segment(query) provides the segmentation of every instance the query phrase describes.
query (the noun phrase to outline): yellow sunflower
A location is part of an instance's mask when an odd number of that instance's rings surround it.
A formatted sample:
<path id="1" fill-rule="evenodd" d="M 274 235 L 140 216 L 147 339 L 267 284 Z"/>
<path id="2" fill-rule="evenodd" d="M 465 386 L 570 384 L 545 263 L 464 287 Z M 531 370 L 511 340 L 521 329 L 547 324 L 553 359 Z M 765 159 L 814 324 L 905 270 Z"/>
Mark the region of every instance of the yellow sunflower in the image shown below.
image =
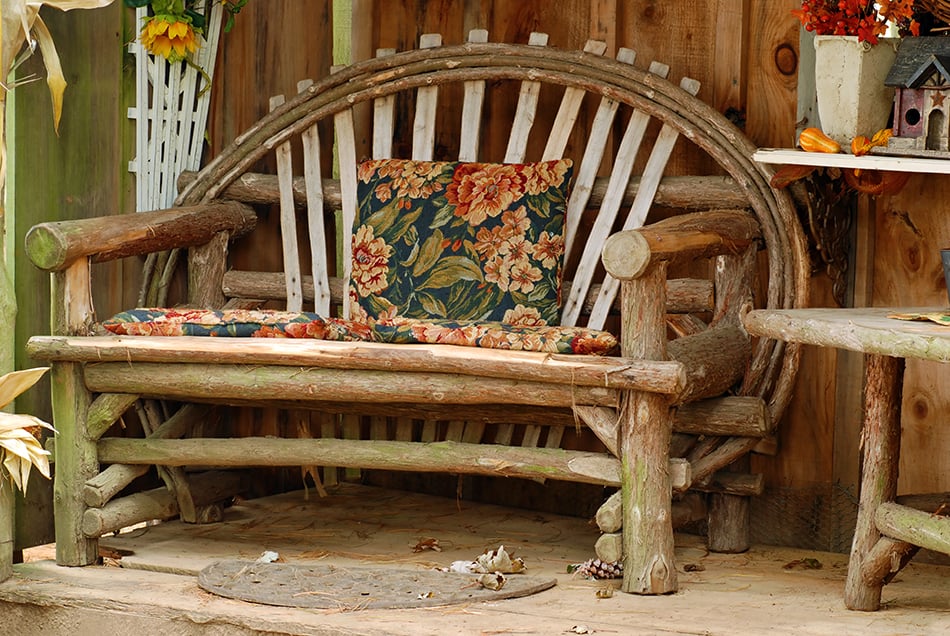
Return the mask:
<path id="1" fill-rule="evenodd" d="M 181 61 L 196 50 L 198 46 L 196 30 L 190 23 L 182 20 L 178 16 L 163 14 L 157 14 L 146 21 L 140 33 L 141 43 L 150 54 L 162 56 L 171 62 Z"/>

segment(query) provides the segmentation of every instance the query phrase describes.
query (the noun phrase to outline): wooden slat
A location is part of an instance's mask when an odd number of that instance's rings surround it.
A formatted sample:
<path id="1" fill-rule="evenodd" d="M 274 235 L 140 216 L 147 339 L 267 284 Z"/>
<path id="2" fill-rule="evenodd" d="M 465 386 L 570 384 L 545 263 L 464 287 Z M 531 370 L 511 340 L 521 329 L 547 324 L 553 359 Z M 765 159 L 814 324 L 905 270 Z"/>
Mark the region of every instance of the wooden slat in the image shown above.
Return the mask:
<path id="1" fill-rule="evenodd" d="M 565 90 L 558 112 L 552 125 L 551 132 L 542 155 L 542 161 L 558 159 L 563 156 L 571 132 L 576 122 L 579 110 L 586 92 L 582 89 L 572 87 Z M 525 429 L 522 446 L 537 446 L 540 437 L 541 427 L 535 425 L 530 425 Z M 587 40 L 584 51 L 602 56 L 606 49 L 606 43 L 594 40 Z M 546 442 L 547 447 L 559 447 L 562 433 L 560 427 L 548 431 Z M 590 183 L 592 186 L 594 174 L 590 176 Z"/>
<path id="2" fill-rule="evenodd" d="M 316 312 L 325 315 L 329 315 L 331 295 L 328 276 L 329 268 L 326 245 L 323 187 L 322 183 L 319 133 L 316 123 L 302 134 L 302 139 L 307 202 L 307 222 L 311 256 L 311 265 L 314 307 Z M 298 92 L 303 92 L 314 82 L 305 80 L 297 84 Z M 303 284 L 301 279 L 301 294 Z"/>
<path id="3" fill-rule="evenodd" d="M 293 168 L 290 141 L 279 144 L 276 150 L 276 157 L 280 197 L 280 221 L 283 256 L 283 264 L 287 294 L 287 311 L 301 311 L 303 303 L 300 260 L 297 238 L 296 213 L 293 198 Z M 284 104 L 285 98 L 281 95 L 270 98 L 269 104 L 272 111 Z"/>
<path id="4" fill-rule="evenodd" d="M 431 442 L 436 441 L 438 426 L 436 421 L 432 420 L 427 420 L 423 423 L 420 440 L 422 442 Z"/>
<path id="5" fill-rule="evenodd" d="M 384 416 L 370 416 L 370 439 L 379 440 L 388 439 L 388 418 Z"/>
<path id="6" fill-rule="evenodd" d="M 349 280 L 351 270 L 353 226 L 356 218 L 357 200 L 357 163 L 353 114 L 350 108 L 334 116 L 339 163 L 342 203 L 341 226 L 339 229 L 343 280 Z M 344 293 L 343 302 L 343 317 L 349 317 L 350 304 L 349 295 Z"/>
<path id="7" fill-rule="evenodd" d="M 588 134 L 588 139 L 580 165 L 575 169 L 575 177 L 567 207 L 565 223 L 565 263 L 569 261 L 579 225 L 584 211 L 589 204 L 612 129 L 613 122 L 620 103 L 615 100 L 603 97 L 595 115 Z M 631 49 L 621 48 L 617 56 L 618 61 L 633 65 L 637 54 Z"/>
<path id="8" fill-rule="evenodd" d="M 460 420 L 450 420 L 447 425 L 446 429 L 445 440 L 447 441 L 460 442 L 465 425 L 465 422 Z"/>
<path id="9" fill-rule="evenodd" d="M 395 95 L 391 94 L 374 100 L 373 105 L 373 124 L 372 155 L 373 159 L 385 159 L 392 158 L 392 148 L 393 142 Z M 379 48 L 376 53 L 376 57 L 380 58 L 395 54 L 395 48 Z"/>
<path id="10" fill-rule="evenodd" d="M 341 426 L 342 438 L 346 440 L 361 440 L 361 428 L 360 424 L 361 416 L 356 414 L 343 414 L 341 417 Z M 360 478 L 361 474 L 361 466 L 339 464 L 345 468 L 343 469 L 347 480 L 356 480 Z"/>
<path id="11" fill-rule="evenodd" d="M 485 93 L 485 81 L 466 81 L 464 85 L 464 90 L 460 136 L 460 141 L 459 161 L 477 161 L 481 127 L 481 116 Z M 484 29 L 473 29 L 469 34 L 468 42 L 473 43 L 484 43 L 488 41 L 488 31 Z"/>
<path id="12" fill-rule="evenodd" d="M 412 441 L 414 425 L 413 419 L 406 417 L 398 417 L 396 420 L 395 441 Z"/>
<path id="13" fill-rule="evenodd" d="M 417 92 L 415 117 L 413 125 L 412 159 L 432 161 L 435 141 L 436 120 L 438 97 L 438 86 L 433 86 L 419 88 Z M 423 34 L 420 39 L 420 49 L 431 48 L 440 46 L 442 42 L 441 34 Z"/>
<path id="14" fill-rule="evenodd" d="M 653 203 L 654 197 L 667 163 L 680 133 L 671 125 L 666 122 L 661 129 L 643 172 L 639 189 L 623 226 L 624 231 L 642 226 Z M 606 275 L 588 322 L 592 328 L 603 328 L 612 303 L 620 287 L 620 283 L 608 275 Z M 683 78 L 679 86 L 692 95 L 697 95 L 701 84 L 692 78 Z"/>
<path id="15" fill-rule="evenodd" d="M 551 132 L 542 155 L 542 161 L 554 160 L 562 158 L 567 145 L 568 140 L 576 122 L 581 104 L 587 91 L 581 88 L 569 87 L 565 91 L 557 113 L 551 128 Z M 592 39 L 587 41 L 584 48 L 585 52 L 602 56 L 606 50 L 606 43 Z"/>
<path id="16" fill-rule="evenodd" d="M 650 118 L 647 114 L 641 111 L 635 111 L 631 116 L 615 157 L 606 193 L 598 213 L 597 218 L 587 237 L 584 249 L 575 274 L 575 280 L 562 312 L 562 325 L 576 325 L 579 318 L 582 303 L 592 282 L 595 271 L 599 265 L 601 250 L 604 243 L 613 230 L 614 223 L 622 202 L 622 198 L 628 182 Z M 650 72 L 664 78 L 669 72 L 669 66 L 654 61 L 650 66 Z"/>
<path id="17" fill-rule="evenodd" d="M 317 418 L 321 435 L 321 438 L 336 438 L 337 434 L 338 422 L 339 416 L 332 413 L 322 412 L 317 414 Z M 323 481 L 325 486 L 335 486 L 338 482 L 338 474 L 337 467 L 331 466 L 322 466 Z"/>
<path id="18" fill-rule="evenodd" d="M 505 163 L 519 163 L 524 161 L 528 139 L 535 117 L 540 89 L 540 82 L 530 81 L 524 81 L 522 84 L 516 109 L 510 132 L 508 144 L 504 159 Z M 529 37 L 529 45 L 536 46 L 547 46 L 548 34 L 533 32 Z"/>

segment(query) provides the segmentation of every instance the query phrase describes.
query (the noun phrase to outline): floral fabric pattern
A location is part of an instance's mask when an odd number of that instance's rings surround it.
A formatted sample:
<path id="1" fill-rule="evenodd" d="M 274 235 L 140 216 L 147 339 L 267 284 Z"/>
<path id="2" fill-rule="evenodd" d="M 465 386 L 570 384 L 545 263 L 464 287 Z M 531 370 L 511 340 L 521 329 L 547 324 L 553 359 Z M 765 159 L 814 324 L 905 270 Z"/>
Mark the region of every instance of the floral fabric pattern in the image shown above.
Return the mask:
<path id="1" fill-rule="evenodd" d="M 564 250 L 563 233 L 566 196 L 572 173 L 572 162 L 568 159 L 536 163 L 506 164 L 413 161 L 388 159 L 363 162 L 359 167 L 358 193 L 359 209 L 352 242 L 352 270 L 349 286 L 352 318 L 366 322 L 399 318 L 495 321 L 523 325 L 555 325 L 559 322 L 561 270 Z"/>
<path id="2" fill-rule="evenodd" d="M 142 308 L 119 313 L 102 324 L 107 330 L 117 335 L 140 336 L 184 336 L 308 338 L 337 341 L 367 341 L 396 344 L 440 344 L 555 353 L 607 355 L 617 350 L 617 339 L 608 332 L 575 327 L 556 327 L 536 325 L 513 325 L 504 323 L 442 320 L 430 321 L 402 318 L 377 321 L 371 326 L 362 323 L 335 318 L 325 318 L 313 313 L 260 310 L 210 310 Z"/>
<path id="3" fill-rule="evenodd" d="M 119 313 L 103 323 L 103 327 L 116 335 L 250 337 L 311 338 L 338 341 L 359 341 L 372 339 L 372 333 L 366 325 L 337 318 L 324 318 L 314 313 L 261 310 L 201 310 L 183 309 L 141 308 Z"/>
<path id="4" fill-rule="evenodd" d="M 616 350 L 618 343 L 615 337 L 609 332 L 577 327 L 543 326 L 518 326 L 499 322 L 481 321 L 461 321 L 445 320 L 429 321 L 403 318 L 376 321 L 372 328 L 374 337 L 377 341 L 398 344 L 446 344 L 487 348 L 569 354 L 608 355 Z"/>

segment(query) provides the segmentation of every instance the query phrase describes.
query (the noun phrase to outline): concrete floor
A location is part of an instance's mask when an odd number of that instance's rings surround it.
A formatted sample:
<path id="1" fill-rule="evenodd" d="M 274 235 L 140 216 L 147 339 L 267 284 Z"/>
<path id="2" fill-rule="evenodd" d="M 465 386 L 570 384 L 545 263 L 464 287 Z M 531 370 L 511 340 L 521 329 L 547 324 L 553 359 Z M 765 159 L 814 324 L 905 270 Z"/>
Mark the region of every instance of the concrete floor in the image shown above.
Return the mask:
<path id="1" fill-rule="evenodd" d="M 677 536 L 678 594 L 659 597 L 640 597 L 613 591 L 618 582 L 584 580 L 567 573 L 567 565 L 590 559 L 597 532 L 586 520 L 346 484 L 322 499 L 298 492 L 243 502 L 228 509 L 224 523 L 201 527 L 170 521 L 102 541 L 112 554 L 101 567 L 62 568 L 49 561 L 50 547 L 29 551 L 29 562 L 15 566 L 15 577 L 0 585 L 0 633 L 21 635 L 228 634 L 593 634 L 781 634 L 885 636 L 950 633 L 950 567 L 913 563 L 884 589 L 885 609 L 872 613 L 850 612 L 841 603 L 847 561 L 844 555 L 759 546 L 739 555 L 709 554 L 698 536 Z M 206 566 L 224 559 L 256 559 L 265 549 L 277 552 L 286 563 L 377 567 L 382 578 L 395 569 L 444 567 L 456 560 L 468 560 L 501 543 L 525 559 L 530 575 L 558 579 L 555 588 L 520 598 L 419 609 L 356 610 L 346 606 L 325 610 L 278 607 L 229 599 L 206 592 L 197 585 L 196 574 Z M 423 539 L 437 539 L 442 551 L 412 551 Z"/>

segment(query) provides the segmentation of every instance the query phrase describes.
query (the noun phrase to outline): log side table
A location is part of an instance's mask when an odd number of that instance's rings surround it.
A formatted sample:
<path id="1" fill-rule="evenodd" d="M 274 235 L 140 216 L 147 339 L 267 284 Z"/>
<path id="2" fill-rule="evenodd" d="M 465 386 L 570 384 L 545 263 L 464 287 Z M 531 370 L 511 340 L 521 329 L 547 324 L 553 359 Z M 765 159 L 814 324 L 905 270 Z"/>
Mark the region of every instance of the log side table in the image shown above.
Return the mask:
<path id="1" fill-rule="evenodd" d="M 921 510 L 896 503 L 897 482 L 900 451 L 902 383 L 906 358 L 950 362 L 950 327 L 927 321 L 908 321 L 886 317 L 892 313 L 924 313 L 929 309 L 911 308 L 834 308 L 826 309 L 752 310 L 743 319 L 750 335 L 825 347 L 845 349 L 866 354 L 864 409 L 861 439 L 863 457 L 858 515 L 849 563 L 844 599 L 848 609 L 872 611 L 879 610 L 883 588 L 921 547 L 950 555 L 950 517 L 944 503 L 935 509 Z"/>

